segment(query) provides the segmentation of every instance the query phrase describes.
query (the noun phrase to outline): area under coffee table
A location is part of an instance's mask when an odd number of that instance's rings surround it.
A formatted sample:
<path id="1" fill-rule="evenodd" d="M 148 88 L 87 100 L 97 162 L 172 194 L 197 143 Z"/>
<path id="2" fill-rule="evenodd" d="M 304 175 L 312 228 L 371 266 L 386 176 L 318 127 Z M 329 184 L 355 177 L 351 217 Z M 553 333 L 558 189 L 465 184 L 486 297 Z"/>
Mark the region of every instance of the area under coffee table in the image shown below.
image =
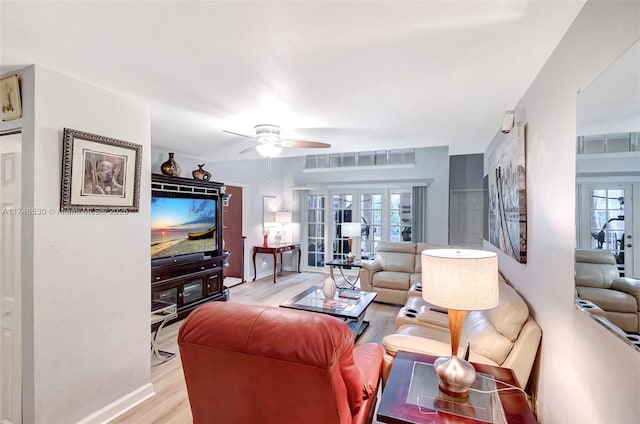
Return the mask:
<path id="1" fill-rule="evenodd" d="M 304 291 L 279 306 L 282 307 L 327 314 L 339 318 L 344 319 L 354 335 L 356 341 L 369 326 L 369 322 L 364 320 L 366 310 L 378 294 L 376 293 L 363 291 L 355 292 L 349 289 L 344 289 L 338 290 L 334 299 L 326 302 L 320 286 L 313 286 Z M 342 292 L 351 297 L 340 297 Z M 352 298 L 352 296 L 360 295 L 356 298 Z"/>

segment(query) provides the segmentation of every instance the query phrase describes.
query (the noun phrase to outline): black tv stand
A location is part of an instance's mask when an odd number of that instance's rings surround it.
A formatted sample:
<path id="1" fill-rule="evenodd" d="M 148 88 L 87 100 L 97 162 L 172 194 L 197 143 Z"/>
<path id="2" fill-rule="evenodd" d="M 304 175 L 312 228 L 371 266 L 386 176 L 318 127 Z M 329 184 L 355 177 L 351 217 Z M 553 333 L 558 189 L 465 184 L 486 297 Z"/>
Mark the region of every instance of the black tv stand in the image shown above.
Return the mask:
<path id="1" fill-rule="evenodd" d="M 156 268 L 166 266 L 197 262 L 201 261 L 205 259 L 205 254 L 202 252 L 198 253 L 188 254 L 174 257 L 162 258 L 152 260 L 151 267 Z"/>
<path id="2" fill-rule="evenodd" d="M 177 316 L 173 321 L 185 318 L 192 310 L 204 303 L 211 301 L 226 301 L 223 283 L 223 270 L 228 256 L 220 248 L 220 252 L 200 252 L 151 260 L 151 300 L 174 303 L 177 308 Z M 222 191 L 223 184 L 218 182 L 205 182 L 176 177 L 169 177 L 164 175 L 152 174 L 152 191 L 180 191 L 193 190 L 193 192 L 202 193 L 217 199 L 216 227 L 217 247 L 222 245 L 222 232 L 223 228 Z"/>

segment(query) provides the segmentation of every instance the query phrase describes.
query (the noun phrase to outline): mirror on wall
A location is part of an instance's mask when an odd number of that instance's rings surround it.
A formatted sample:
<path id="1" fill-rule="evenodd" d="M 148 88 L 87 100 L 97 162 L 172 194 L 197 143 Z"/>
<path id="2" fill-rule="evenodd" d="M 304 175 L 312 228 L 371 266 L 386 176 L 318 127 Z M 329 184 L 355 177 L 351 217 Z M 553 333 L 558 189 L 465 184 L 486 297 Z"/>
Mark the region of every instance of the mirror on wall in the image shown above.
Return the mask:
<path id="1" fill-rule="evenodd" d="M 263 229 L 272 228 L 276 226 L 276 219 L 275 219 L 278 206 L 277 200 L 277 196 L 263 196 Z"/>
<path id="2" fill-rule="evenodd" d="M 577 96 L 576 227 L 575 281 L 576 305 L 640 352 L 640 260 L 640 199 L 640 41 L 638 41 Z"/>

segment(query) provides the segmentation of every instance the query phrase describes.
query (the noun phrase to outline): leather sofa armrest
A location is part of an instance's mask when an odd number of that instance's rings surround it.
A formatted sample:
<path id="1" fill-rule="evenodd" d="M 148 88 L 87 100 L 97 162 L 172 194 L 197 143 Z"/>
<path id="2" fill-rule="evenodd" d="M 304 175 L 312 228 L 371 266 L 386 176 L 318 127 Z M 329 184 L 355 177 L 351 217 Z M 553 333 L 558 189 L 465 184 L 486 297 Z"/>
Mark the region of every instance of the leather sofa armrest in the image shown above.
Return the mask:
<path id="1" fill-rule="evenodd" d="M 371 261 L 362 261 L 362 267 L 363 269 L 371 271 L 373 273 L 383 270 L 381 265 L 378 261 L 374 260 Z"/>
<path id="2" fill-rule="evenodd" d="M 626 277 L 619 277 L 612 282 L 611 288 L 615 290 L 624 292 L 629 294 L 635 297 L 638 305 L 638 311 L 640 311 L 640 280 L 632 278 Z"/>
<path id="3" fill-rule="evenodd" d="M 368 343 L 354 347 L 353 351 L 354 361 L 361 374 L 363 389 L 363 397 L 367 398 L 375 395 L 381 375 L 383 352 L 382 346 L 376 343 Z"/>
<path id="4" fill-rule="evenodd" d="M 362 290 L 367 291 L 373 291 L 373 275 L 377 272 L 382 270 L 381 266 L 378 261 L 372 260 L 374 261 L 362 261 L 362 267 L 360 271 L 360 285 Z"/>

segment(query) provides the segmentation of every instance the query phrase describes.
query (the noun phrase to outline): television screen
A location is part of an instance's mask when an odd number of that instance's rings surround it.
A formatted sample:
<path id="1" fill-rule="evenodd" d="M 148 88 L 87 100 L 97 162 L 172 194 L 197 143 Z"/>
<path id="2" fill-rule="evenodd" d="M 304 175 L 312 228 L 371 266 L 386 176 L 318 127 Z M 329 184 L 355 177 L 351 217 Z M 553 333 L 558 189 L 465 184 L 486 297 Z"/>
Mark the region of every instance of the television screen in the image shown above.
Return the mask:
<path id="1" fill-rule="evenodd" d="M 204 199 L 152 196 L 151 203 L 151 258 L 153 259 L 193 253 L 213 251 L 217 250 L 216 239 L 216 199 Z"/>

